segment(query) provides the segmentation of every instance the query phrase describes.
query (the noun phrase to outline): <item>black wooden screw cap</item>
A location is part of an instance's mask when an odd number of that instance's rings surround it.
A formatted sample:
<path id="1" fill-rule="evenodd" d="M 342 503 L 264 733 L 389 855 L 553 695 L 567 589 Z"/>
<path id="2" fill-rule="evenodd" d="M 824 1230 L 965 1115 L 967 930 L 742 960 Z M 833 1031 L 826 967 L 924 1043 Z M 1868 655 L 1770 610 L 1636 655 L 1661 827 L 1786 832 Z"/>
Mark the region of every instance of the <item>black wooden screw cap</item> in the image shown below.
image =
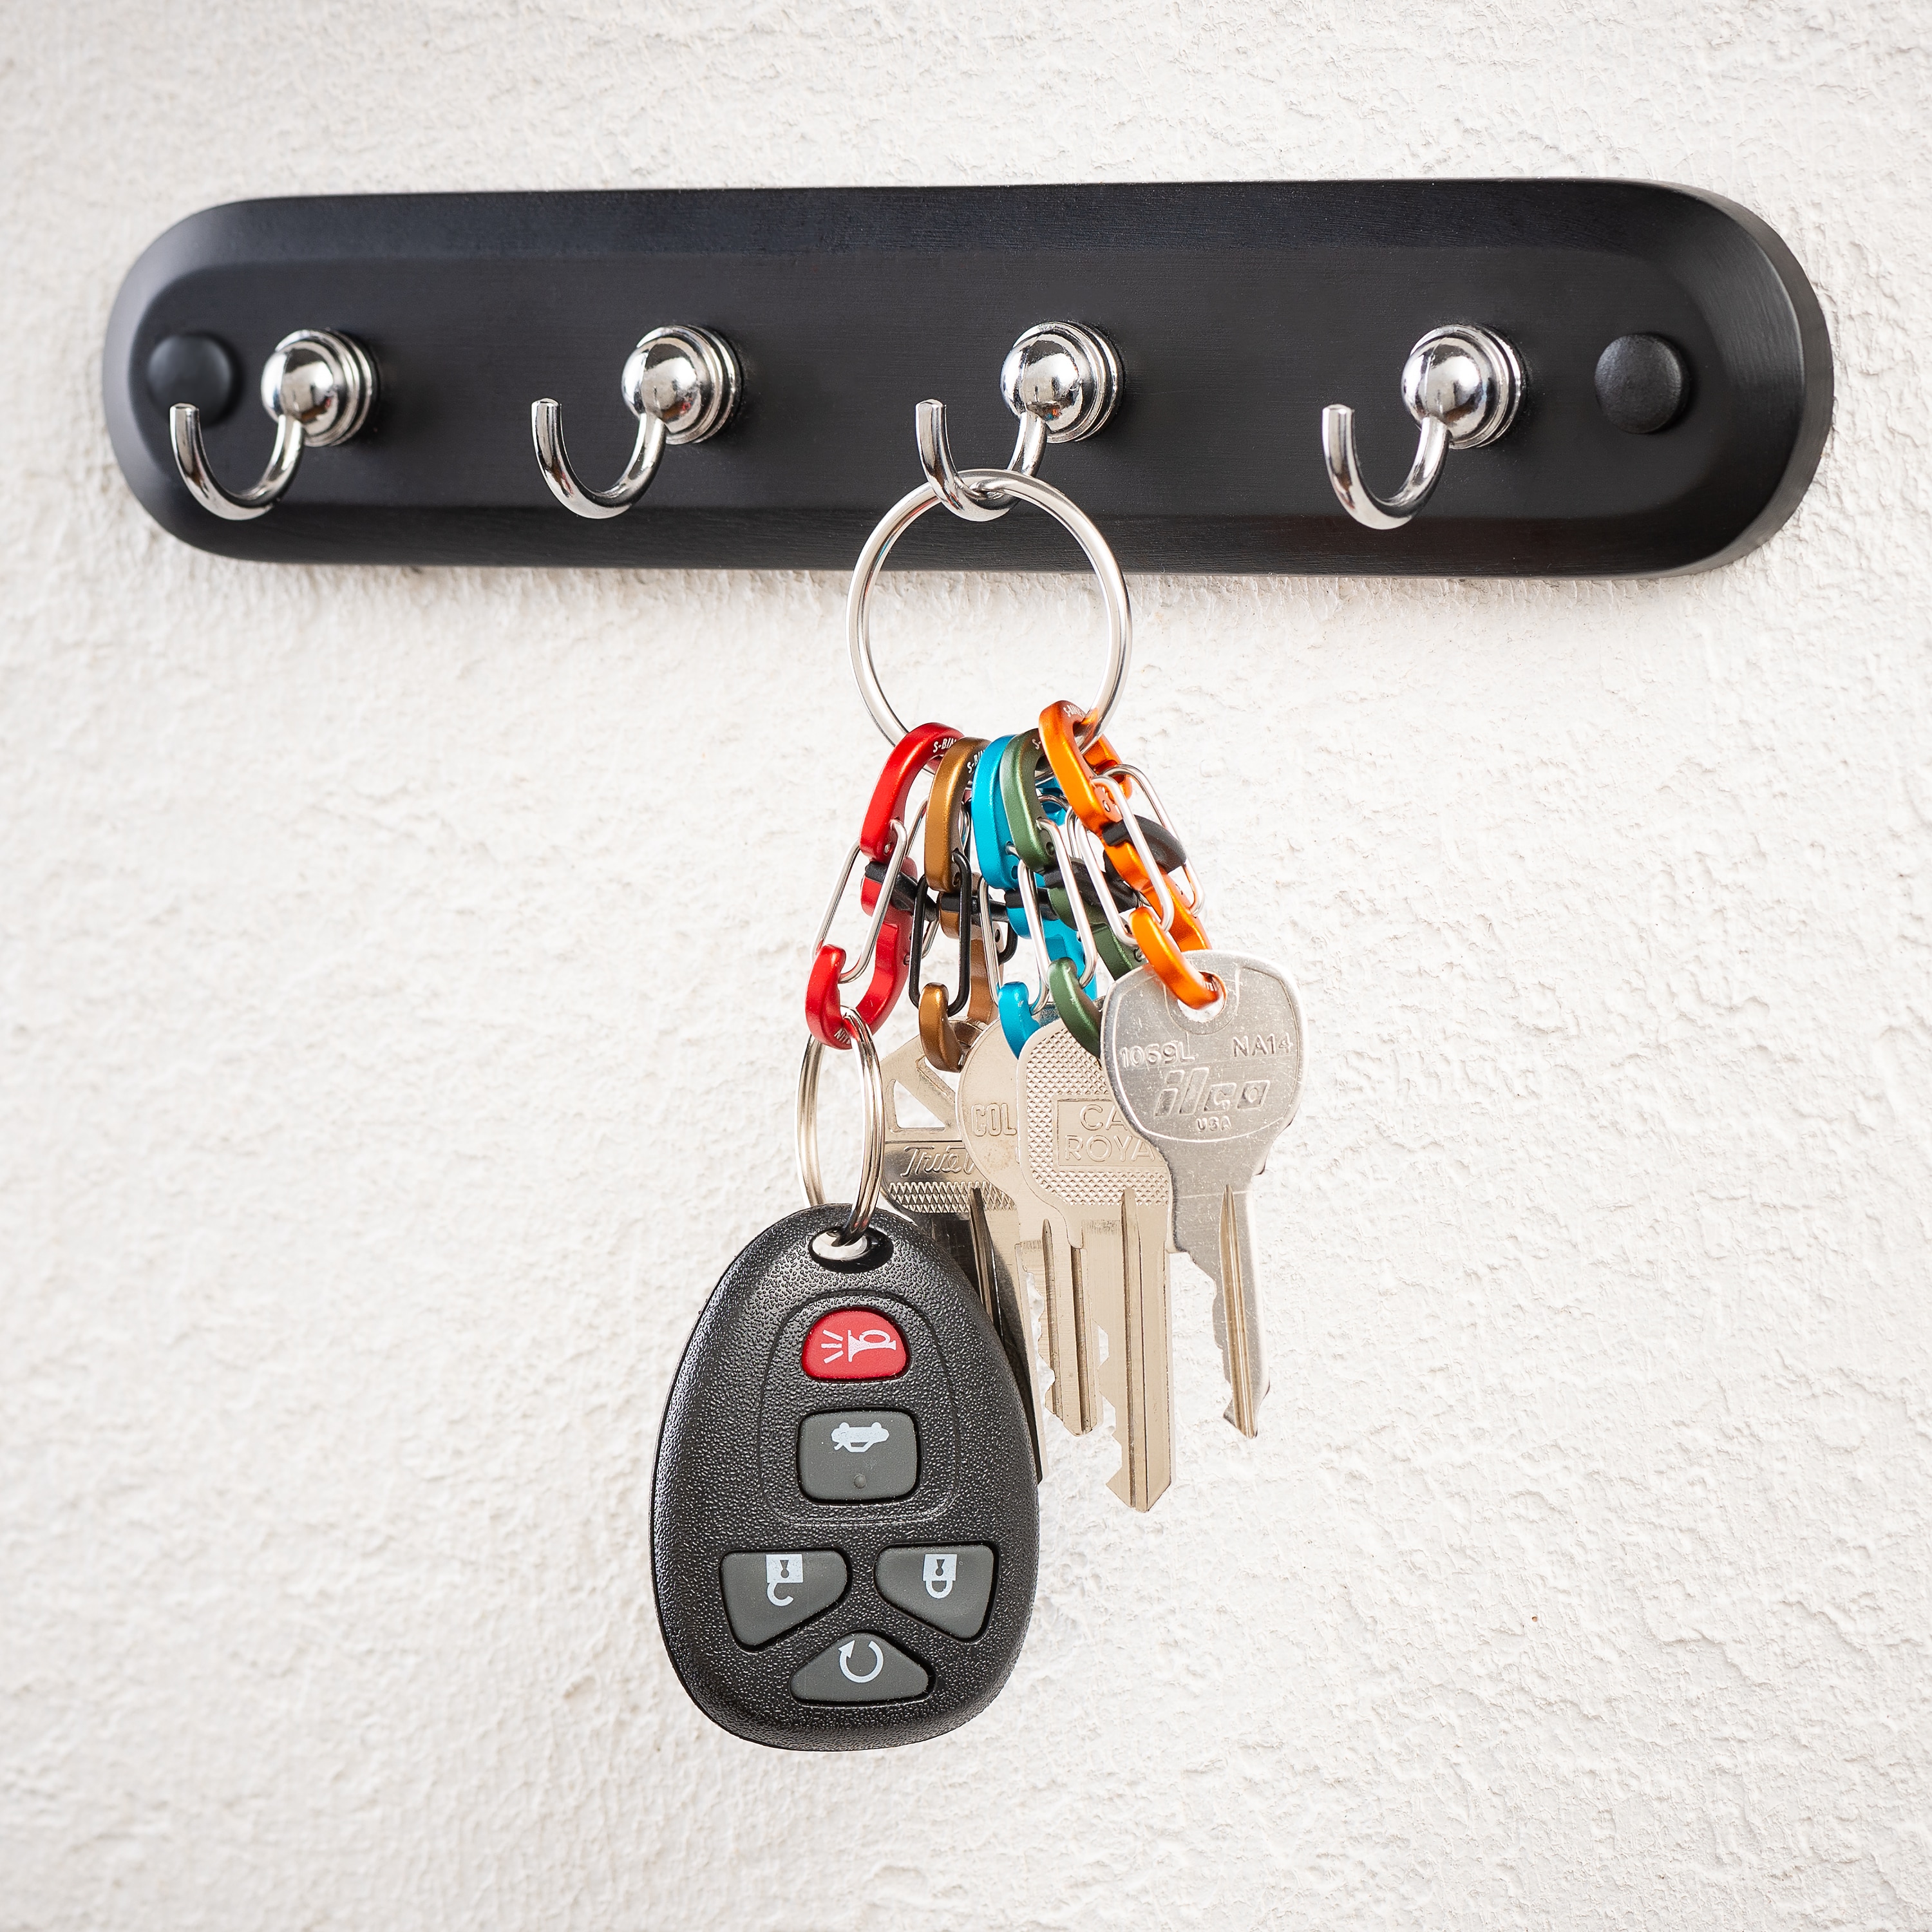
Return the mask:
<path id="1" fill-rule="evenodd" d="M 1688 370 L 1681 354 L 1669 340 L 1654 334 L 1634 334 L 1617 338 L 1603 350 L 1596 365 L 1594 380 L 1597 396 L 1605 416 L 1613 426 L 1630 434 L 1646 435 L 1661 431 L 1678 418 L 1688 399 L 1690 386 Z"/>
<path id="2" fill-rule="evenodd" d="M 146 373 L 149 393 L 164 410 L 176 403 L 193 404 L 199 408 L 204 422 L 211 424 L 222 419 L 234 405 L 239 375 L 234 356 L 220 339 L 205 334 L 175 334 L 157 343 L 148 359 Z"/>

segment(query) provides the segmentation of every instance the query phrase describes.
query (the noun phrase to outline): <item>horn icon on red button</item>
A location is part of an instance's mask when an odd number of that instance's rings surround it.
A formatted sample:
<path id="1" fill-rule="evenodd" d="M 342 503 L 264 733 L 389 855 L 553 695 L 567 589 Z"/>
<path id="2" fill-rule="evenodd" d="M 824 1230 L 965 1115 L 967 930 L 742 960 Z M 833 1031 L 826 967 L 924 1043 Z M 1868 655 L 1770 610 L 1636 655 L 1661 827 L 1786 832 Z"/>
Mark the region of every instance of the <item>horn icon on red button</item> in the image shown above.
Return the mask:
<path id="1" fill-rule="evenodd" d="M 894 1324 L 875 1310 L 853 1307 L 826 1314 L 812 1325 L 804 1344 L 802 1365 L 806 1374 L 817 1379 L 855 1380 L 882 1378 L 896 1376 L 907 1366 L 908 1354 L 903 1337 Z"/>

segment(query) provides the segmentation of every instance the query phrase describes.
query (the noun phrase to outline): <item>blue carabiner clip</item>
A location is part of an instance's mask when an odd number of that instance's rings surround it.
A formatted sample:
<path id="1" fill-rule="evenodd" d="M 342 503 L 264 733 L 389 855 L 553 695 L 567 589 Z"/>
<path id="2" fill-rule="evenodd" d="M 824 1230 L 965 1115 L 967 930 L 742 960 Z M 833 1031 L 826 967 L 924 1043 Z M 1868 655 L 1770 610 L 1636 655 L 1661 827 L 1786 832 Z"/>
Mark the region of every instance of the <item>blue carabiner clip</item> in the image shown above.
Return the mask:
<path id="1" fill-rule="evenodd" d="M 1013 734 L 1007 734 L 986 746 L 978 755 L 972 783 L 970 806 L 976 868 L 990 886 L 1006 893 L 1017 891 L 1017 856 L 1012 844 L 1010 828 L 1000 796 L 998 775 L 1000 761 Z"/>
<path id="2" fill-rule="evenodd" d="M 1054 1015 L 1050 1004 L 1044 1016 L 1034 1014 L 1031 993 L 1024 982 L 1008 981 L 998 989 L 998 1002 L 1000 1023 L 1009 1048 L 1017 1058 L 1028 1040 Z"/>
<path id="3" fill-rule="evenodd" d="M 976 862 L 981 874 L 1006 896 L 1006 917 L 1014 932 L 1024 940 L 1030 937 L 1030 926 L 1019 891 L 1019 863 L 999 784 L 999 769 L 1013 734 L 990 742 L 979 754 L 972 786 L 970 808 Z M 1000 1024 L 1010 1049 L 1016 1056 L 1033 1034 L 1058 1016 L 1041 988 L 1041 1010 L 1035 1011 L 1035 994 L 1017 979 L 1003 984 L 997 997 Z M 1042 915 L 1042 938 L 1048 961 L 1067 958 L 1078 965 L 1084 962 L 1078 934 L 1060 921 Z"/>

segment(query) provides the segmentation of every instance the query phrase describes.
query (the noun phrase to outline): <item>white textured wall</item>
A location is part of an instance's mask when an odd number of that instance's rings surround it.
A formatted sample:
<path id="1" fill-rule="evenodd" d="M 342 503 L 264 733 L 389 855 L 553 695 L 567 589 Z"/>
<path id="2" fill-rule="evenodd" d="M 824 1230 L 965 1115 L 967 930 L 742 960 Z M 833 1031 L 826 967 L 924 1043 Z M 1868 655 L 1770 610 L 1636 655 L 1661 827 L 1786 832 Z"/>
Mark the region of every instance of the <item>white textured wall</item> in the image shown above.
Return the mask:
<path id="1" fill-rule="evenodd" d="M 0 1928 L 14 1928 L 1197 1927 L 1922 1928 L 1932 1924 L 1932 627 L 1923 335 L 1932 321 L 1924 16 L 1902 3 L 1259 7 L 759 6 L 14 4 L 0 58 Z M 710 1728 L 674 1683 L 650 1606 L 646 1500 L 658 1412 L 689 1320 L 736 1244 L 793 1202 L 788 1136 L 805 944 L 880 748 L 844 674 L 836 578 L 279 571 L 217 562 L 160 536 L 121 484 L 98 406 L 98 345 L 120 276 L 162 226 L 209 202 L 294 190 L 1480 173 L 1653 176 L 1720 190 L 1772 222 L 1820 290 L 1839 358 L 1838 422 L 1816 486 L 1769 548 L 1713 577 L 1639 585 L 1140 580 L 1140 660 L 1124 721 L 1195 833 L 1221 938 L 1280 956 L 1300 978 L 1313 1051 L 1303 1117 L 1258 1192 L 1277 1367 L 1258 1445 L 1223 1426 L 1203 1284 L 1179 1271 L 1177 1484 L 1148 1520 L 1103 1491 L 1101 1448 L 1055 1437 L 1033 1634 L 1006 1694 L 967 1731 L 900 1754 L 831 1759 L 766 1753 Z M 993 728 L 1088 680 L 1093 614 L 1078 581 L 970 578 L 896 591 L 880 628 L 908 709 Z"/>

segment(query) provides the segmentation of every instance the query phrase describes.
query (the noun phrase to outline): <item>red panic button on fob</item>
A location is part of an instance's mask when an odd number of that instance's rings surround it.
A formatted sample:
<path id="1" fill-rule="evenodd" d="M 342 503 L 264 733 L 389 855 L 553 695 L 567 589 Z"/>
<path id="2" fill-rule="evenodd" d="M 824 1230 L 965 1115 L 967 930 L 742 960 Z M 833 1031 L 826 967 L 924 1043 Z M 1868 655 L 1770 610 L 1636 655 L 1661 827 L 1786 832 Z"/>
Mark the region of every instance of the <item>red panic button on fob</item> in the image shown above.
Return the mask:
<path id="1" fill-rule="evenodd" d="M 894 1324 L 871 1309 L 854 1308 L 839 1310 L 821 1317 L 811 1328 L 804 1346 L 802 1364 L 807 1375 L 818 1379 L 856 1380 L 886 1378 L 897 1375 L 906 1367 L 908 1356 L 903 1338 Z"/>

